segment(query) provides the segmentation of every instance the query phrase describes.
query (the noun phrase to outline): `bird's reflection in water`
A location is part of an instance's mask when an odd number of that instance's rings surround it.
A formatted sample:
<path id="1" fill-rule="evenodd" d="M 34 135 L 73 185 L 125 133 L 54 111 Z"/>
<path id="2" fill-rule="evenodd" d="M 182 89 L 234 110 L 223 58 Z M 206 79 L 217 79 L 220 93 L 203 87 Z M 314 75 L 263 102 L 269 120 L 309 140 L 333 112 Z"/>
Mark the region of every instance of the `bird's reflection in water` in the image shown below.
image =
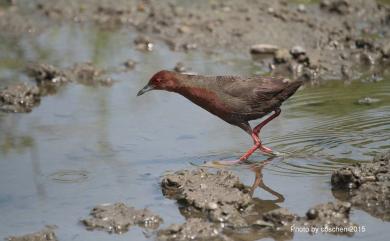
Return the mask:
<path id="1" fill-rule="evenodd" d="M 254 205 L 250 214 L 245 216 L 248 223 L 254 223 L 261 218 L 264 213 L 280 208 L 279 203 L 283 203 L 285 199 L 283 195 L 265 184 L 263 177 L 263 169 L 275 159 L 275 157 L 270 157 L 263 162 L 257 163 L 253 163 L 246 166 L 247 168 L 255 173 L 255 177 L 253 183 L 250 188 L 250 192 L 252 199 Z M 245 232 L 225 231 L 233 240 L 249 241 L 258 240 L 265 238 L 270 238 L 277 241 L 292 240 L 294 233 L 292 232 L 280 230 L 281 231 L 276 231 L 272 229 L 252 228 L 248 228 Z M 255 191 L 259 188 L 269 193 L 275 197 L 274 199 L 261 199 L 260 196 L 262 195 L 256 195 L 259 197 L 255 197 Z"/>
<path id="2" fill-rule="evenodd" d="M 280 207 L 277 203 L 283 203 L 285 199 L 283 195 L 273 189 L 265 184 L 263 178 L 263 171 L 264 167 L 268 165 L 276 157 L 270 157 L 264 161 L 260 163 L 251 164 L 246 167 L 255 173 L 255 178 L 250 190 L 251 190 L 251 194 L 255 207 L 256 212 L 260 215 L 263 213 L 276 209 Z M 273 195 L 276 199 L 261 199 L 258 197 L 254 197 L 254 193 L 257 188 L 259 188 Z"/>
<path id="3" fill-rule="evenodd" d="M 261 162 L 251 163 L 238 165 L 239 168 L 243 167 L 255 173 L 255 178 L 253 183 L 250 189 L 250 193 L 254 203 L 256 210 L 258 210 L 260 214 L 281 207 L 276 204 L 279 203 L 283 203 L 285 199 L 283 195 L 274 190 L 265 184 L 263 180 L 263 171 L 264 167 L 271 163 L 276 157 L 275 156 L 271 156 L 265 160 Z M 200 166 L 202 167 L 220 169 L 230 168 L 233 167 L 237 167 L 237 165 L 228 164 L 224 164 L 220 161 L 210 161 L 212 162 L 207 162 L 203 165 Z M 256 188 L 260 188 L 276 197 L 276 199 L 270 200 L 264 200 L 254 196 Z"/>

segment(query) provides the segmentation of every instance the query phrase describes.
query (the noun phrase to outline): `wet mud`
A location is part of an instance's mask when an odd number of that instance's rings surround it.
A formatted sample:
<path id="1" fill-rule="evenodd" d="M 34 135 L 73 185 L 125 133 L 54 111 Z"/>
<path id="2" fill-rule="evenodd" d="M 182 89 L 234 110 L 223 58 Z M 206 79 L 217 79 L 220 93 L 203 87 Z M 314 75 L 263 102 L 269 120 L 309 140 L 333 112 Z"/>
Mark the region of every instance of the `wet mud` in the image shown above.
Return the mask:
<path id="1" fill-rule="evenodd" d="M 5 238 L 5 240 L 10 241 L 56 241 L 58 240 L 54 232 L 55 227 L 53 226 L 48 226 L 46 227 L 40 231 L 34 233 L 28 234 L 21 236 L 12 236 Z"/>
<path id="2" fill-rule="evenodd" d="M 356 225 L 349 220 L 349 215 L 351 208 L 351 203 L 343 202 L 320 204 L 308 210 L 306 214 L 302 216 L 292 213 L 288 210 L 277 206 L 272 210 L 262 211 L 260 206 L 256 205 L 257 199 L 252 197 L 253 190 L 261 181 L 256 179 L 252 187 L 246 186 L 240 182 L 239 178 L 229 171 L 219 171 L 213 172 L 203 169 L 177 171 L 172 174 L 167 174 L 162 180 L 161 184 L 164 195 L 177 200 L 181 212 L 187 219 L 186 224 L 174 225 L 157 233 L 160 240 L 189 240 L 184 237 L 199 237 L 199 240 L 206 240 L 210 238 L 217 240 L 226 240 L 226 233 L 229 238 L 247 234 L 255 240 L 261 237 L 270 237 L 287 240 L 292 239 L 295 231 L 305 229 L 309 230 L 308 233 L 314 234 L 312 230 L 326 230 L 327 233 L 339 235 L 353 235 Z M 261 178 L 261 174 L 256 176 Z"/>
<path id="3" fill-rule="evenodd" d="M 15 112 L 22 113 L 31 112 L 34 107 L 38 106 L 43 96 L 53 95 L 57 93 L 59 89 L 69 83 L 76 83 L 88 86 L 104 86 L 109 87 L 113 85 L 115 81 L 109 77 L 107 77 L 107 73 L 102 69 L 98 68 L 90 63 L 80 63 L 68 68 L 62 69 L 46 64 L 29 64 L 26 69 L 26 72 L 31 79 L 35 82 L 35 86 L 24 84 L 19 84 L 11 85 L 0 90 L 0 111 L 7 112 Z"/>
<path id="4" fill-rule="evenodd" d="M 225 50 L 246 55 L 252 54 L 253 61 L 265 71 L 288 74 L 295 78 L 317 81 L 327 79 L 357 79 L 363 74 L 382 75 L 389 63 L 390 7 L 378 1 L 325 0 L 308 4 L 299 4 L 286 1 L 248 1 L 244 4 L 234 1 L 215 1 L 211 3 L 178 3 L 174 1 L 118 1 L 114 7 L 107 1 L 96 2 L 91 0 L 79 4 L 75 2 L 69 5 L 67 1 L 51 1 L 39 2 L 35 4 L 36 11 L 35 15 L 42 16 L 53 22 L 71 21 L 81 24 L 93 23 L 105 29 L 115 29 L 126 26 L 140 34 L 134 41 L 134 47 L 142 51 L 152 51 L 154 47 L 154 39 L 163 40 L 172 50 L 187 51 L 197 50 L 214 53 Z M 23 24 L 20 7 L 16 5 L 6 9 L 2 15 L 3 18 L 15 18 L 14 25 L 19 22 L 22 26 L 15 29 L 39 31 L 39 27 L 30 22 Z"/>
<path id="5" fill-rule="evenodd" d="M 41 98 L 39 90 L 36 86 L 33 86 L 25 84 L 14 84 L 16 85 L 11 85 L 0 90 L 0 110 L 4 112 L 11 112 L 15 113 L 17 112 L 22 113 L 31 112 L 35 106 L 39 105 Z"/>
<path id="6" fill-rule="evenodd" d="M 123 63 L 123 67 L 124 66 L 126 71 L 128 71 L 133 70 L 136 66 L 137 62 L 133 60 L 130 59 L 126 61 Z"/>
<path id="7" fill-rule="evenodd" d="M 332 234 L 341 235 L 345 235 L 352 236 L 357 225 L 353 223 L 349 220 L 349 216 L 351 208 L 351 204 L 347 202 L 340 203 L 336 203 L 330 202 L 326 204 L 320 204 L 308 210 L 305 217 L 301 217 L 294 225 L 307 228 L 311 234 L 315 234 L 312 230 L 316 230 L 328 233 Z"/>
<path id="8" fill-rule="evenodd" d="M 133 207 L 129 207 L 122 203 L 114 203 L 116 204 L 99 205 L 93 208 L 90 214 L 92 217 L 84 219 L 81 221 L 89 231 L 94 229 L 103 230 L 110 233 L 123 233 L 128 231 L 131 227 L 135 225 L 139 226 L 143 228 L 151 229 L 155 229 L 159 227 L 163 220 L 159 216 L 154 214 L 147 209 L 138 210 Z"/>
<path id="9" fill-rule="evenodd" d="M 214 223 L 209 222 L 205 222 L 205 221 L 199 218 L 189 218 L 185 223 L 181 224 L 174 224 L 165 229 L 159 230 L 157 234 L 157 239 L 161 241 L 171 241 L 190 240 L 209 241 L 207 240 L 216 241 L 228 241 L 233 240 L 222 233 L 222 228 L 218 225 Z"/>
<path id="10" fill-rule="evenodd" d="M 26 69 L 27 74 L 34 80 L 39 90 L 41 96 L 53 95 L 57 93 L 60 88 L 70 82 L 71 80 L 66 72 L 55 67 L 51 65 L 45 64 L 29 64 Z"/>
<path id="11" fill-rule="evenodd" d="M 34 79 L 39 87 L 43 88 L 47 88 L 49 85 L 58 87 L 66 83 L 74 82 L 80 84 L 88 86 L 111 86 L 114 81 L 110 78 L 106 76 L 106 71 L 95 66 L 91 63 L 80 63 L 76 64 L 71 67 L 63 69 L 57 68 L 51 65 L 45 64 L 32 64 L 28 66 L 26 71 L 30 77 Z"/>
<path id="12" fill-rule="evenodd" d="M 357 163 L 353 165 L 344 167 L 335 171 L 332 175 L 331 181 L 336 198 L 347 200 L 351 202 L 352 206 L 363 210 L 376 217 L 386 221 L 390 221 L 390 206 L 389 202 L 390 198 L 390 152 L 386 152 L 378 155 L 370 162 L 366 163 Z"/>
<path id="13" fill-rule="evenodd" d="M 75 82 L 85 85 L 90 86 L 111 86 L 114 82 L 115 81 L 108 77 L 105 77 L 105 71 L 96 67 L 90 63 L 80 63 L 82 64 L 77 64 L 72 67 L 69 71 Z"/>
<path id="14" fill-rule="evenodd" d="M 237 226 L 248 226 L 240 213 L 241 212 L 246 212 L 252 203 L 250 189 L 240 182 L 239 178 L 229 171 L 218 171 L 214 174 L 203 169 L 197 169 L 192 171 L 188 170 L 179 171 L 164 177 L 161 184 L 164 195 L 170 198 L 176 199 L 179 203 L 183 204 L 182 212 L 191 215 L 195 212 L 207 215 L 212 221 L 222 222 Z"/>
<path id="15" fill-rule="evenodd" d="M 181 170 L 163 177 L 161 184 L 164 195 L 177 200 L 182 213 L 187 220 L 181 224 L 172 224 L 165 228 L 158 229 L 163 220 L 157 215 L 146 209 L 138 210 L 121 203 L 99 205 L 92 209 L 90 214 L 92 217 L 81 220 L 87 230 L 103 230 L 109 233 L 125 233 L 134 225 L 150 230 L 156 230 L 150 233 L 155 239 L 165 241 L 194 240 L 212 240 L 219 241 L 242 240 L 257 240 L 261 238 L 269 237 L 278 240 L 288 240 L 293 239 L 295 233 L 307 229 L 309 234 L 316 234 L 320 232 L 325 232 L 331 234 L 353 236 L 356 225 L 350 221 L 349 216 L 351 204 L 347 202 L 341 202 L 321 204 L 311 208 L 302 216 L 293 213 L 286 209 L 275 206 L 270 210 L 264 210 L 262 205 L 258 205 L 259 200 L 252 197 L 253 189 L 262 185 L 261 167 L 253 184 L 250 188 L 239 181 L 239 177 L 228 171 L 209 171 L 204 169 L 186 170 Z M 45 232 L 40 232 L 35 235 L 41 235 Z M 22 240 L 36 240 L 30 238 Z"/>

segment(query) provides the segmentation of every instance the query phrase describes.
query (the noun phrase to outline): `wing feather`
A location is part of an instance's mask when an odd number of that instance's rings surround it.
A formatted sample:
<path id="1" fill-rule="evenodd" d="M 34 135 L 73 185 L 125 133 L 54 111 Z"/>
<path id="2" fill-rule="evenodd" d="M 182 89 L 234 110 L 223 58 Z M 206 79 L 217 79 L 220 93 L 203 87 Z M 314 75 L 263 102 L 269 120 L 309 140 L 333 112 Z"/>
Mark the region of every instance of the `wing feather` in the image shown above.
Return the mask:
<path id="1" fill-rule="evenodd" d="M 250 77 L 246 78 L 234 76 L 218 76 L 217 78 L 218 86 L 224 93 L 232 97 L 239 98 L 247 100 L 256 102 L 261 101 L 266 101 L 270 100 L 280 93 L 288 86 L 287 79 L 279 77 Z"/>

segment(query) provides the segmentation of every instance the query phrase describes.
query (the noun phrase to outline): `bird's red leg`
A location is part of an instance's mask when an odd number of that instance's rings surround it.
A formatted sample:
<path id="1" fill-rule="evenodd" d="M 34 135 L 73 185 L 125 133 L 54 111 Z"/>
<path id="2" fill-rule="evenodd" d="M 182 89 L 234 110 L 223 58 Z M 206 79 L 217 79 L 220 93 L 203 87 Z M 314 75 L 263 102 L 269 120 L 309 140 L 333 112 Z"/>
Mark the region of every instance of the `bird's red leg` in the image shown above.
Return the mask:
<path id="1" fill-rule="evenodd" d="M 280 115 L 281 110 L 278 107 L 276 110 L 275 108 L 275 113 L 270 116 L 254 128 L 251 135 L 253 139 L 254 143 L 254 146 L 245 153 L 239 160 L 240 162 L 243 161 L 247 160 L 257 149 L 261 150 L 263 152 L 271 154 L 273 153 L 272 149 L 269 148 L 262 145 L 259 135 L 261 128 L 263 127 L 273 119 Z"/>
<path id="2" fill-rule="evenodd" d="M 250 128 L 249 126 L 248 128 L 248 132 L 249 130 L 253 133 L 251 135 L 255 143 L 253 147 L 250 149 L 242 156 L 237 160 L 228 160 L 216 161 L 212 162 L 215 164 L 230 165 L 238 164 L 243 162 L 247 160 L 261 145 L 259 138 Z"/>
<path id="3" fill-rule="evenodd" d="M 247 160 L 261 145 L 261 143 L 258 136 L 257 136 L 253 131 L 251 135 L 254 141 L 254 146 L 250 149 L 242 156 L 240 157 L 239 161 L 241 162 Z"/>
<path id="4" fill-rule="evenodd" d="M 242 156 L 237 160 L 219 161 L 215 161 L 214 163 L 216 164 L 229 165 L 237 164 L 245 161 L 258 149 L 266 153 L 272 154 L 273 152 L 271 149 L 266 147 L 261 144 L 261 139 L 260 141 L 259 134 L 262 127 L 263 127 L 273 119 L 277 117 L 280 113 L 281 111 L 279 108 L 275 109 L 275 113 L 270 116 L 258 125 L 252 130 L 251 129 L 249 125 L 250 124 L 239 126 L 252 136 L 254 142 L 254 146 L 250 149 Z"/>
<path id="5" fill-rule="evenodd" d="M 272 149 L 269 148 L 262 145 L 261 142 L 259 135 L 261 128 L 265 126 L 268 123 L 275 118 L 280 115 L 281 111 L 278 107 L 277 109 L 273 110 L 276 112 L 270 116 L 254 128 L 253 131 L 252 138 L 254 133 L 255 137 L 256 136 L 259 143 L 258 149 L 262 151 L 263 152 L 272 154 L 273 153 Z M 254 139 L 256 146 L 257 141 Z"/>

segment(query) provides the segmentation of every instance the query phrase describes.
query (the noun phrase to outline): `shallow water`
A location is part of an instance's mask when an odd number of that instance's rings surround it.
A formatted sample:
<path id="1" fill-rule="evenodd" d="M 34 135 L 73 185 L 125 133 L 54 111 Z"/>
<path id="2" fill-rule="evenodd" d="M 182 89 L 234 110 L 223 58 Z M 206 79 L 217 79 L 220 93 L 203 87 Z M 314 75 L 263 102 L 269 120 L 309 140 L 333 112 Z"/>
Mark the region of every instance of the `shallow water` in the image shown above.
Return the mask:
<path id="1" fill-rule="evenodd" d="M 209 160 L 239 157 L 253 142 L 242 130 L 225 123 L 178 95 L 164 92 L 152 92 L 136 99 L 136 93 L 158 69 L 171 69 L 180 60 L 194 72 L 205 74 L 251 74 L 261 72 L 248 56 L 233 56 L 226 54 L 205 55 L 198 52 L 186 53 L 171 52 L 163 43 L 157 42 L 154 51 L 146 53 L 134 50 L 132 41 L 135 36 L 124 30 L 112 32 L 98 31 L 91 27 L 80 28 L 72 25 L 62 25 L 35 36 L 11 39 L 1 36 L 5 41 L 0 41 L 0 74 L 1 86 L 14 82 L 30 81 L 21 71 L 25 62 L 34 60 L 63 67 L 67 67 L 79 62 L 91 61 L 98 66 L 111 70 L 115 69 L 128 59 L 138 62 L 135 70 L 127 72 L 113 72 L 109 75 L 118 82 L 111 87 L 98 87 L 68 84 L 55 95 L 43 98 L 41 105 L 28 114 L 0 114 L 0 238 L 35 231 L 47 224 L 58 225 L 56 232 L 61 240 L 147 240 L 141 228 L 134 227 L 124 235 L 110 235 L 100 231 L 86 231 L 78 221 L 88 215 L 90 209 L 97 204 L 122 201 L 139 208 L 147 207 L 164 218 L 164 226 L 184 221 L 174 201 L 163 198 L 159 185 L 160 177 L 167 171 L 193 167 L 191 163 L 199 164 Z M 302 216 L 310 206 L 335 200 L 329 184 L 331 171 L 348 163 L 368 160 L 377 153 L 390 148 L 390 77 L 375 83 L 364 83 L 357 81 L 347 84 L 337 81 L 314 87 L 306 86 L 283 105 L 281 116 L 270 123 L 262 132 L 263 142 L 284 155 L 275 158 L 262 171 L 264 182 L 276 196 L 257 188 L 255 196 L 266 211 L 283 206 Z M 389 240 L 388 224 L 361 211 L 353 210 L 352 221 L 366 226 L 366 233 L 356 233 L 354 237 L 363 240 Z M 245 184 L 251 185 L 255 176 L 254 172 L 245 167 L 233 168 Z M 359 105 L 356 101 L 367 96 L 381 100 L 371 105 Z M 329 235 L 316 235 L 319 240 L 345 240 L 349 238 Z M 310 240 L 311 235 L 294 233 L 294 240 Z M 267 156 L 257 153 L 250 161 L 257 162 L 265 160 Z M 249 236 L 244 240 L 254 240 L 261 237 Z"/>

